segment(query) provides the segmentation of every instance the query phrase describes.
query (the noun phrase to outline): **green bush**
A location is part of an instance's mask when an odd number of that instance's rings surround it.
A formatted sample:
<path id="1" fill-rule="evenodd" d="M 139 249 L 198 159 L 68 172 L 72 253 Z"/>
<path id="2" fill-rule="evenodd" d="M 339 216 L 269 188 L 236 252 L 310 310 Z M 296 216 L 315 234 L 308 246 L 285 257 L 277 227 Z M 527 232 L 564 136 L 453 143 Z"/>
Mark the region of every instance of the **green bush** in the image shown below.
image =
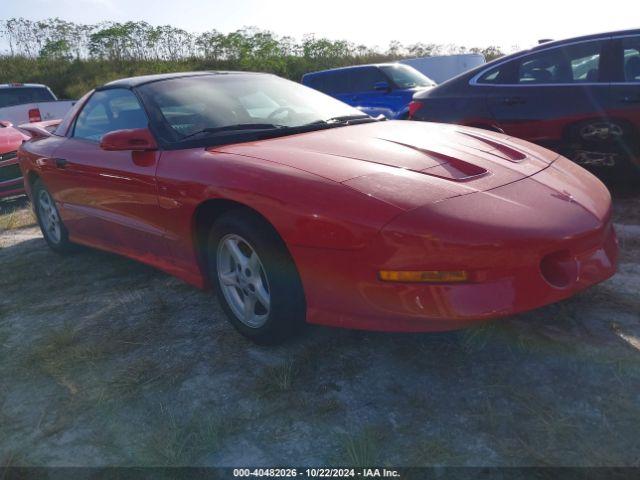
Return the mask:
<path id="1" fill-rule="evenodd" d="M 425 43 L 405 45 L 393 40 L 384 52 L 343 40 L 335 40 L 307 35 L 300 41 L 254 27 L 248 27 L 226 34 L 213 30 L 196 34 L 169 25 L 154 26 L 144 22 L 104 22 L 92 25 L 74 23 L 56 18 L 34 21 L 23 18 L 12 18 L 0 21 L 0 36 L 8 46 L 8 55 L 0 57 L 0 82 L 44 83 L 52 88 L 60 98 L 77 98 L 87 91 L 114 79 L 145 74 L 201 70 L 233 70 L 269 72 L 297 81 L 307 72 L 349 65 L 392 61 L 402 58 L 457 53 L 482 53 L 489 60 L 503 54 L 498 47 L 473 48 Z"/>
<path id="2" fill-rule="evenodd" d="M 58 97 L 76 99 L 91 89 L 115 79 L 140 75 L 171 72 L 213 70 L 232 70 L 269 72 L 298 82 L 303 74 L 311 71 L 356 64 L 390 61 L 389 56 L 377 55 L 314 60 L 294 56 L 274 58 L 263 58 L 232 60 L 211 60 L 200 58 L 190 58 L 179 60 L 122 60 L 78 59 L 74 60 L 39 58 L 30 58 L 22 56 L 8 56 L 0 57 L 0 83 L 18 82 L 27 83 L 42 83 L 51 87 Z"/>

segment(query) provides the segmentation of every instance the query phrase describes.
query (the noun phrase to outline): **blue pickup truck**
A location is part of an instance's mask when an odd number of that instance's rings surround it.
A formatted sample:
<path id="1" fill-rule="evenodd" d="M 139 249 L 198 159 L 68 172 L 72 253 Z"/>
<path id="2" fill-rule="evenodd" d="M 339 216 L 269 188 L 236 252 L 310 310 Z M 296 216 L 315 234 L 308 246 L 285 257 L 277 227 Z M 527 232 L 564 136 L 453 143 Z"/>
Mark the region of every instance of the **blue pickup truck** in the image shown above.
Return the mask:
<path id="1" fill-rule="evenodd" d="M 327 94 L 361 110 L 365 113 L 375 117 L 381 114 L 390 119 L 408 119 L 408 106 L 416 92 L 434 87 L 436 83 L 410 66 L 394 63 L 345 67 L 308 73 L 301 78 L 303 84 Z"/>

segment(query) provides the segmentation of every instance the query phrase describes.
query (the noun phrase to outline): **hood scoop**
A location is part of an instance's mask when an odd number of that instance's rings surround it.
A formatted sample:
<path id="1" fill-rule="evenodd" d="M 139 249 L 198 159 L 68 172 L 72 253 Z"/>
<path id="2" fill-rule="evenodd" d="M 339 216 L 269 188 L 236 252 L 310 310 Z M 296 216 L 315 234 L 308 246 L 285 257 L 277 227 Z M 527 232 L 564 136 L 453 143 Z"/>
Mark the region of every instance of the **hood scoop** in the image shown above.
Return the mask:
<path id="1" fill-rule="evenodd" d="M 482 167 L 442 153 L 387 139 L 379 138 L 379 139 L 406 147 L 419 152 L 429 158 L 434 165 L 421 170 L 413 170 L 420 173 L 449 180 L 458 181 L 467 181 L 488 174 L 488 170 Z"/>
<path id="2" fill-rule="evenodd" d="M 486 152 L 494 155 L 506 160 L 516 163 L 520 162 L 527 158 L 526 154 L 507 145 L 490 139 L 481 135 L 464 131 L 459 131 L 459 133 L 472 138 L 485 144 L 492 148 Z"/>
<path id="3" fill-rule="evenodd" d="M 434 176 L 445 179 L 457 181 L 468 181 L 488 174 L 487 170 L 479 166 L 450 157 L 451 161 L 420 171 L 421 173 Z"/>

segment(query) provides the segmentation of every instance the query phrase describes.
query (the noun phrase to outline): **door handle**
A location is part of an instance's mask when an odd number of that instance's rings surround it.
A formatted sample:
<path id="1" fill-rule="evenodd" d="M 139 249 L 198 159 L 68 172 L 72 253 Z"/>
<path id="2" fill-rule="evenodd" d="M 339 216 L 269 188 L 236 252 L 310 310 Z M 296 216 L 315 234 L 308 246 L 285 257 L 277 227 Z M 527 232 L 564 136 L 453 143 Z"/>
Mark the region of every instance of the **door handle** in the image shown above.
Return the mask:
<path id="1" fill-rule="evenodd" d="M 621 101 L 625 103 L 640 103 L 640 96 L 624 96 L 620 98 Z"/>
<path id="2" fill-rule="evenodd" d="M 55 158 L 54 161 L 56 167 L 62 169 L 63 169 L 67 166 L 68 162 L 66 159 L 60 158 Z"/>
<path id="3" fill-rule="evenodd" d="M 525 104 L 525 99 L 522 97 L 506 97 L 504 98 L 503 99 L 503 103 L 507 105 Z"/>

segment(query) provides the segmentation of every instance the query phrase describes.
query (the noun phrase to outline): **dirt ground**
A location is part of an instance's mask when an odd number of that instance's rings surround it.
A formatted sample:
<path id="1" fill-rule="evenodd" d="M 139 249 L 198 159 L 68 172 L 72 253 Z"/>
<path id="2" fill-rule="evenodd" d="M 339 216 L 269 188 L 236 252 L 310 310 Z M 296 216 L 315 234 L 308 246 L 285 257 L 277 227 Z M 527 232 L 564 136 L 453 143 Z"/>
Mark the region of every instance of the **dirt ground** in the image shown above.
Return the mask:
<path id="1" fill-rule="evenodd" d="M 277 348 L 257 347 L 242 338 L 225 321 L 215 298 L 151 268 L 114 255 L 88 250 L 63 258 L 48 250 L 23 200 L 0 202 L 0 466 L 290 465 L 333 465 L 602 466 L 640 466 L 640 195 L 616 194 L 615 216 L 622 252 L 617 276 L 565 302 L 468 330 L 443 334 L 377 334 L 311 327 L 300 338 Z"/>

